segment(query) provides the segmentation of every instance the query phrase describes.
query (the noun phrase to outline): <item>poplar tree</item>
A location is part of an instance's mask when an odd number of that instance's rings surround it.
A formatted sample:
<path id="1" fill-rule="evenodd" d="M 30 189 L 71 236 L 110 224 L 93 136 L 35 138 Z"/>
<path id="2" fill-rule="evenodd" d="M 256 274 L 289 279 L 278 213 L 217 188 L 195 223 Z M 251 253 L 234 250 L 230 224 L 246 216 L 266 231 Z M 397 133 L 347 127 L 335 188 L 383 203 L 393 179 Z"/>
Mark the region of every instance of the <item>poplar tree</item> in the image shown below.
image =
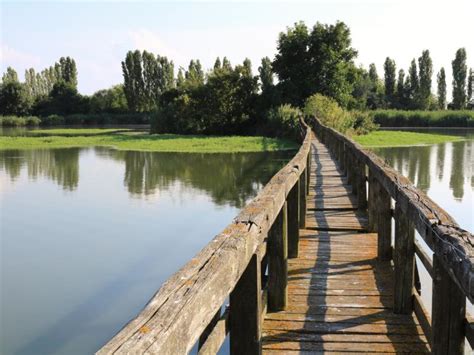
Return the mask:
<path id="1" fill-rule="evenodd" d="M 444 68 L 442 67 L 438 73 L 437 76 L 437 88 L 438 104 L 438 108 L 444 110 L 446 107 L 446 92 L 447 88 L 446 81 L 446 77 Z"/>
<path id="2" fill-rule="evenodd" d="M 269 57 L 264 57 L 261 61 L 261 66 L 258 68 L 260 81 L 261 83 L 262 92 L 266 92 L 267 91 L 274 86 L 274 77 L 272 69 L 272 63 Z"/>
<path id="3" fill-rule="evenodd" d="M 398 105 L 401 108 L 405 108 L 406 106 L 405 84 L 405 73 L 403 69 L 400 69 L 398 73 L 397 85 L 396 94 Z"/>
<path id="4" fill-rule="evenodd" d="M 217 57 L 213 68 L 215 69 L 213 70 L 220 69 L 222 65 L 219 57 Z"/>
<path id="5" fill-rule="evenodd" d="M 375 85 L 377 85 L 378 81 L 379 80 L 377 71 L 376 67 L 374 63 L 371 63 L 369 66 L 369 78 L 371 82 Z"/>
<path id="6" fill-rule="evenodd" d="M 430 57 L 429 50 L 424 50 L 418 60 L 419 66 L 419 90 L 418 99 L 419 107 L 424 110 L 428 109 L 430 104 L 433 69 L 432 68 L 432 61 Z"/>
<path id="7" fill-rule="evenodd" d="M 456 53 L 455 58 L 452 62 L 453 76 L 453 98 L 452 105 L 454 109 L 462 109 L 466 107 L 466 98 L 467 100 L 466 89 L 467 67 L 466 62 L 466 50 L 463 48 L 459 48 Z"/>
<path id="8" fill-rule="evenodd" d="M 230 62 L 227 58 L 228 57 L 224 57 L 223 59 L 222 68 L 230 71 L 232 70 L 232 66 Z"/>
<path id="9" fill-rule="evenodd" d="M 468 79 L 467 96 L 467 101 L 470 102 L 473 97 L 473 93 L 474 77 L 474 73 L 472 68 L 470 68 L 469 73 Z"/>
<path id="10" fill-rule="evenodd" d="M 411 108 L 418 108 L 419 82 L 417 67 L 415 58 L 413 59 L 410 65 L 409 70 L 408 76 L 409 80 L 409 85 L 406 92 L 408 100 L 409 106 Z"/>
<path id="11" fill-rule="evenodd" d="M 387 57 L 384 64 L 384 77 L 385 91 L 386 99 L 390 106 L 394 107 L 395 99 L 396 74 L 396 66 L 395 61 Z"/>
<path id="12" fill-rule="evenodd" d="M 180 67 L 178 71 L 176 85 L 178 89 L 184 89 L 185 84 L 185 80 L 183 72 L 183 69 Z"/>
<path id="13" fill-rule="evenodd" d="M 17 72 L 11 67 L 7 67 L 7 68 L 6 72 L 2 75 L 2 82 L 3 84 L 14 83 L 19 83 L 18 76 Z"/>

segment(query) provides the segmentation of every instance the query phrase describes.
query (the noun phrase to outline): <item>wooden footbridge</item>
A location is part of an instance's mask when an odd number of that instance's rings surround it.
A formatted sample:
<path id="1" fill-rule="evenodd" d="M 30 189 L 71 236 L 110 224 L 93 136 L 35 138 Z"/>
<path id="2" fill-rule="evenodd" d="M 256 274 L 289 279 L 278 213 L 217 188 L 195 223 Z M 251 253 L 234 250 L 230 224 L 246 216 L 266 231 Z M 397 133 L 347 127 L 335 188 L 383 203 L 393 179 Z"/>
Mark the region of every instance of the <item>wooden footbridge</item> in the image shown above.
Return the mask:
<path id="1" fill-rule="evenodd" d="M 461 228 L 447 213 L 379 158 L 332 129 L 324 126 L 317 119 L 310 119 L 311 129 L 303 121 L 302 144 L 298 153 L 241 212 L 229 226 L 212 240 L 199 254 L 165 283 L 138 316 L 131 321 L 100 350 L 98 354 L 182 354 L 193 351 L 203 354 L 215 354 L 229 335 L 231 354 L 316 353 L 414 353 L 463 354 L 466 339 L 474 345 L 474 323 L 466 314 L 466 300 L 474 301 L 474 236 Z M 432 307 L 429 312 L 421 301 L 418 267 L 424 267 L 433 280 Z"/>

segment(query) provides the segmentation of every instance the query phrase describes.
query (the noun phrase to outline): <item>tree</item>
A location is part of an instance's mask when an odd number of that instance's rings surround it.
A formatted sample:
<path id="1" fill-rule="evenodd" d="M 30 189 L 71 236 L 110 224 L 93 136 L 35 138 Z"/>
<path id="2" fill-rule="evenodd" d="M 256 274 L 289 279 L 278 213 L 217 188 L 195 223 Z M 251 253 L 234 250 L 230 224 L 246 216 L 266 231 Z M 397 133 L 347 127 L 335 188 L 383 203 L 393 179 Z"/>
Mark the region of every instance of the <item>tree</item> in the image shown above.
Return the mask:
<path id="1" fill-rule="evenodd" d="M 55 84 L 47 99 L 37 103 L 35 110 L 37 114 L 44 115 L 57 114 L 62 115 L 66 115 L 78 113 L 87 113 L 89 108 L 87 98 L 81 96 L 72 83 L 67 83 L 61 80 Z"/>
<path id="2" fill-rule="evenodd" d="M 0 115 L 24 115 L 28 113 L 29 107 L 29 103 L 27 99 L 27 94 L 25 89 L 23 85 L 17 81 L 13 81 L 14 77 L 6 77 L 2 78 L 3 83 L 0 86 Z"/>
<path id="3" fill-rule="evenodd" d="M 277 48 L 278 52 L 273 63 L 273 70 L 278 76 L 279 82 L 278 86 L 282 93 L 284 101 L 299 106 L 303 105 L 305 99 L 314 93 L 320 93 L 334 98 L 345 107 L 349 102 L 353 88 L 347 77 L 354 66 L 353 59 L 358 53 L 351 47 L 350 29 L 342 22 L 338 22 L 334 25 L 325 25 L 318 23 L 309 31 L 304 22 L 299 22 L 287 29 L 286 33 L 280 33 Z"/>
<path id="4" fill-rule="evenodd" d="M 214 65 L 214 69 L 220 69 L 222 65 L 219 57 L 217 57 Z"/>
<path id="5" fill-rule="evenodd" d="M 429 108 L 430 104 L 431 95 L 432 77 L 433 74 L 432 61 L 430 57 L 429 50 L 424 50 L 418 60 L 419 66 L 419 91 L 418 98 L 419 108 L 425 110 Z"/>
<path id="6" fill-rule="evenodd" d="M 459 48 L 456 53 L 455 58 L 452 62 L 453 76 L 453 96 L 452 107 L 455 109 L 461 109 L 465 108 L 467 99 L 466 90 L 467 64 L 466 66 L 466 50 L 463 48 Z"/>
<path id="7" fill-rule="evenodd" d="M 395 104 L 395 97 L 396 75 L 396 66 L 395 61 L 387 57 L 384 64 L 384 78 L 385 90 L 386 100 L 389 104 L 392 108 Z"/>
<path id="8" fill-rule="evenodd" d="M 369 66 L 369 77 L 372 83 L 377 84 L 379 80 L 377 71 L 376 67 L 374 63 L 371 63 Z"/>
<path id="9" fill-rule="evenodd" d="M 414 109 L 418 108 L 419 82 L 417 67 L 415 58 L 413 59 L 410 65 L 408 75 L 409 80 L 405 82 L 409 84 L 406 86 L 406 94 L 408 101 L 408 108 Z"/>
<path id="10" fill-rule="evenodd" d="M 185 81 L 186 85 L 188 88 L 192 88 L 197 87 L 204 84 L 204 72 L 202 68 L 201 64 L 199 60 L 191 60 L 187 70 L 185 74 Z M 225 62 L 225 57 L 224 60 Z"/>
<path id="11" fill-rule="evenodd" d="M 438 104 L 438 108 L 444 110 L 446 107 L 446 94 L 447 88 L 446 81 L 446 77 L 444 68 L 442 67 L 439 72 L 437 76 L 437 88 Z"/>
<path id="12" fill-rule="evenodd" d="M 272 89 L 274 86 L 274 80 L 272 68 L 272 63 L 269 57 L 264 57 L 261 61 L 261 66 L 258 68 L 260 81 L 261 83 L 262 92 L 265 92 Z"/>
<path id="13" fill-rule="evenodd" d="M 90 99 L 90 111 L 93 113 L 124 113 L 128 111 L 127 102 L 124 91 L 124 88 L 122 84 L 116 85 L 108 89 L 100 90 L 94 93 Z"/>
<path id="14" fill-rule="evenodd" d="M 400 69 L 398 73 L 396 95 L 398 106 L 398 108 L 402 109 L 406 107 L 407 105 L 407 99 L 405 93 L 405 73 L 403 69 Z"/>
<path id="15" fill-rule="evenodd" d="M 69 57 L 63 58 L 65 57 L 61 57 L 59 61 L 59 72 L 58 77 L 66 83 L 75 88 L 77 88 L 78 81 L 77 80 L 77 70 L 75 60 Z"/>
<path id="16" fill-rule="evenodd" d="M 180 89 L 184 88 L 185 82 L 184 74 L 183 73 L 183 69 L 180 67 L 178 71 L 176 83 L 176 87 L 179 89 Z"/>
<path id="17" fill-rule="evenodd" d="M 126 56 L 125 61 L 122 61 L 122 69 L 124 80 L 124 90 L 128 105 L 129 109 L 134 112 L 139 112 L 141 109 L 141 105 L 144 89 L 144 81 L 142 75 L 142 57 L 140 51 L 137 50 L 133 52 L 129 51 Z"/>
<path id="18" fill-rule="evenodd" d="M 11 67 L 7 67 L 7 68 L 6 72 L 2 75 L 2 82 L 3 84 L 14 83 L 19 83 L 17 72 Z"/>
<path id="19" fill-rule="evenodd" d="M 467 101 L 470 102 L 473 97 L 473 93 L 474 77 L 474 72 L 472 68 L 470 68 L 469 73 L 468 79 L 467 96 Z"/>

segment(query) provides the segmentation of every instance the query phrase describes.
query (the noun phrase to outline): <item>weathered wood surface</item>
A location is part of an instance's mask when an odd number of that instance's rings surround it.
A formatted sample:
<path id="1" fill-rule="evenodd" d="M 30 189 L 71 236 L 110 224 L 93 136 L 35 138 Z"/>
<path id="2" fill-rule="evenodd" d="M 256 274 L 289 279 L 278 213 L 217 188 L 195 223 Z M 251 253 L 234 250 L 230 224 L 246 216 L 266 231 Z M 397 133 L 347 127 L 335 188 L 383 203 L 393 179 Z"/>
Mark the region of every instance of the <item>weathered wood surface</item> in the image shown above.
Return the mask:
<path id="1" fill-rule="evenodd" d="M 229 226 L 212 240 L 202 251 L 162 285 L 143 310 L 106 344 L 98 352 L 99 354 L 126 353 L 149 353 L 180 354 L 189 352 L 214 316 L 236 285 L 257 249 L 264 241 L 274 221 L 285 203 L 288 193 L 298 181 L 302 172 L 307 168 L 312 133 L 308 128 L 300 149 L 293 159 L 275 175 L 254 200 L 247 205 Z"/>
<path id="2" fill-rule="evenodd" d="M 362 352 L 405 352 L 428 353 L 430 348 L 422 327 L 413 314 L 393 314 L 393 271 L 389 263 L 377 263 L 377 233 L 366 233 L 368 226 L 366 213 L 357 209 L 357 197 L 353 195 L 346 179 L 340 176 L 335 179 L 333 173 L 338 167 L 330 157 L 326 147 L 316 140 L 313 144 L 312 168 L 319 174 L 312 174 L 310 183 L 313 193 L 309 195 L 305 229 L 300 229 L 299 253 L 297 258 L 288 260 L 288 304 L 284 311 L 266 313 L 263 325 L 263 354 L 277 353 Z M 326 204 L 317 209 L 311 207 L 311 199 L 326 201 L 329 188 L 339 192 L 338 200 L 351 203 L 345 206 Z M 315 178 L 324 189 L 316 188 Z M 329 171 L 327 181 L 325 186 L 326 175 L 323 171 Z"/>
<path id="3" fill-rule="evenodd" d="M 351 160 L 355 159 L 365 164 L 368 168 L 371 176 L 377 179 L 384 189 L 400 206 L 403 213 L 410 217 L 417 231 L 437 256 L 446 269 L 448 273 L 458 285 L 471 302 L 474 302 L 474 235 L 461 228 L 449 214 L 422 192 L 415 188 L 409 180 L 401 175 L 373 152 L 364 150 L 361 146 L 333 129 L 324 126 L 316 119 L 312 119 L 311 125 L 318 134 L 328 145 L 333 146 L 343 144 L 346 150 L 345 163 L 349 171 L 348 177 L 350 183 L 354 177 L 351 172 Z M 334 172 L 334 168 L 331 164 L 329 171 Z"/>

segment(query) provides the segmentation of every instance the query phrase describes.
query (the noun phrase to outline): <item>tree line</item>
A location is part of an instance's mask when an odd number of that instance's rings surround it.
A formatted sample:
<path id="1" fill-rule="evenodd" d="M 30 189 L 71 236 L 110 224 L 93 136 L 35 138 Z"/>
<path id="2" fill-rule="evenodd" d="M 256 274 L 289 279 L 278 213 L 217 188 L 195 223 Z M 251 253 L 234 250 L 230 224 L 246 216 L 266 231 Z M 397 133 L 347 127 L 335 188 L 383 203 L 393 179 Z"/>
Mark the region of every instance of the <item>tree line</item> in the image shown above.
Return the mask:
<path id="1" fill-rule="evenodd" d="M 198 59 L 191 60 L 187 68 L 180 68 L 176 71 L 172 59 L 145 51 L 129 51 L 122 62 L 123 83 L 97 92 L 90 96 L 80 95 L 77 90 L 77 70 L 75 60 L 69 57 L 60 58 L 58 62 L 38 73 L 33 69 L 26 70 L 24 83 L 19 81 L 17 73 L 10 67 L 3 76 L 0 86 L 0 114 L 26 115 L 31 114 L 43 116 L 53 114 L 65 115 L 75 113 L 154 113 L 154 129 L 158 132 L 200 133 L 217 133 L 221 134 L 254 132 L 269 126 L 275 114 L 277 108 L 283 105 L 302 107 L 308 98 L 317 93 L 332 99 L 343 108 L 350 110 L 363 110 L 385 108 L 416 110 L 453 109 L 473 108 L 472 91 L 474 77 L 472 68 L 468 71 L 466 50 L 462 47 L 457 51 L 451 64 L 453 71 L 453 99 L 448 104 L 446 74 L 443 67 L 436 76 L 437 92 L 432 94 L 433 64 L 428 50 L 424 50 L 418 59 L 413 59 L 408 70 L 398 69 L 394 60 L 388 57 L 385 61 L 383 78 L 379 77 L 375 64 L 371 64 L 368 69 L 356 65 L 357 50 L 352 47 L 350 30 L 342 21 L 331 24 L 316 23 L 311 29 L 303 22 L 298 22 L 279 35 L 276 54 L 273 60 L 267 57 L 262 59 L 255 76 L 249 59 L 233 66 L 227 58 L 217 58 L 212 68 L 204 69 Z"/>

